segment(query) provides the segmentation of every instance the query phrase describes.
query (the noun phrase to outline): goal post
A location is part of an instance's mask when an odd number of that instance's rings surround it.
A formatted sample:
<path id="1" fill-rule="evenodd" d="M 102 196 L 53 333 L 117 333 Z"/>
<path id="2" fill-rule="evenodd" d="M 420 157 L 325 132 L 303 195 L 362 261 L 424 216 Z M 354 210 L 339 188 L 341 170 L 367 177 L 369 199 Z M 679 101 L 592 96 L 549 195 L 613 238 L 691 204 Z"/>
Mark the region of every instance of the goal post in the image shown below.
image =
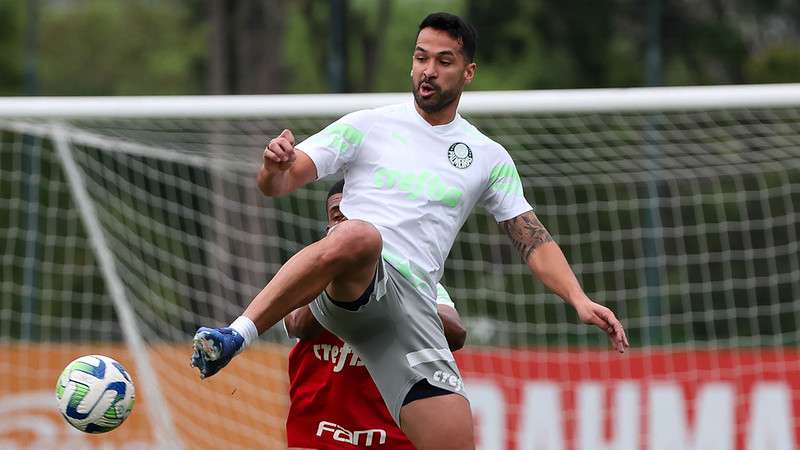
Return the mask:
<path id="1" fill-rule="evenodd" d="M 133 357 L 141 381 L 140 388 L 147 396 L 151 403 L 147 409 L 153 427 L 157 445 L 178 450 L 182 448 L 181 440 L 177 438 L 169 409 L 164 399 L 140 331 L 121 279 L 118 273 L 113 253 L 106 240 L 105 234 L 100 224 L 91 198 L 86 188 L 80 169 L 76 163 L 65 131 L 62 127 L 54 126 L 52 133 L 53 143 L 71 194 L 97 261 L 109 298 L 113 302 L 115 314 L 118 318 L 121 331 L 130 353 Z"/>
<path id="2" fill-rule="evenodd" d="M 578 323 L 573 311 L 535 281 L 490 216 L 478 209 L 463 227 L 448 258 L 443 280 L 468 328 L 467 347 L 457 355 L 478 424 L 479 448 L 488 449 L 797 449 L 800 436 L 800 220 L 800 84 L 465 93 L 459 113 L 511 152 L 530 203 L 563 249 L 588 294 L 617 312 L 629 332 L 633 349 L 625 356 L 613 354 L 601 332 Z M 189 366 L 190 338 L 196 326 L 228 324 L 291 255 L 324 234 L 324 196 L 332 179 L 310 185 L 289 196 L 269 200 L 259 195 L 254 183 L 265 142 L 289 127 L 301 141 L 349 111 L 408 101 L 410 93 L 256 96 L 60 98 L 0 98 L 0 246 L 4 251 L 0 289 L 0 353 L 0 375 L 16 381 L 0 389 L 0 448 L 28 448 L 7 431 L 22 428 L 19 413 L 35 419 L 39 449 L 69 438 L 92 450 L 101 446 L 66 433 L 53 409 L 41 402 L 65 363 L 84 353 L 106 353 L 132 368 L 141 397 L 129 422 L 108 437 L 114 448 L 196 448 L 204 443 L 227 448 L 282 447 L 287 394 L 285 354 L 290 344 L 277 326 L 217 376 L 201 382 Z"/>

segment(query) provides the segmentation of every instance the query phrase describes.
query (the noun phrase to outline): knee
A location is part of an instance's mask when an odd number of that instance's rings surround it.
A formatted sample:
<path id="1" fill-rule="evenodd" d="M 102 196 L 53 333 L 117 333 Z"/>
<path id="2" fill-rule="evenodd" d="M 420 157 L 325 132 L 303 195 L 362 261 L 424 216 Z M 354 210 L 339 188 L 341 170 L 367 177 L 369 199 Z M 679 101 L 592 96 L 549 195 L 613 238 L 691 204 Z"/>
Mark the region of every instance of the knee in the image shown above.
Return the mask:
<path id="1" fill-rule="evenodd" d="M 337 263 L 354 264 L 361 264 L 373 261 L 379 257 L 382 249 L 382 239 L 378 230 L 371 224 L 367 222 L 359 220 L 348 220 L 339 224 L 329 236 L 333 244 L 329 256 L 333 258 Z"/>

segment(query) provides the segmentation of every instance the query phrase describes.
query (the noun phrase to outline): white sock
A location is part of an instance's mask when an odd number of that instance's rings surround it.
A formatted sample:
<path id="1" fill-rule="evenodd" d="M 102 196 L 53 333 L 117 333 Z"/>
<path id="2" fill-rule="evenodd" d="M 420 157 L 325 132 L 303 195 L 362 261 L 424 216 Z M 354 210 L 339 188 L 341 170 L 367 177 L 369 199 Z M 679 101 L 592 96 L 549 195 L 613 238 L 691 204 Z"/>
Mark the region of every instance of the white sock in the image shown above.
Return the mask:
<path id="1" fill-rule="evenodd" d="M 257 328 L 252 320 L 244 316 L 240 316 L 232 322 L 230 326 L 233 329 L 244 338 L 244 343 L 242 347 L 242 350 L 248 346 L 257 339 L 259 334 Z"/>

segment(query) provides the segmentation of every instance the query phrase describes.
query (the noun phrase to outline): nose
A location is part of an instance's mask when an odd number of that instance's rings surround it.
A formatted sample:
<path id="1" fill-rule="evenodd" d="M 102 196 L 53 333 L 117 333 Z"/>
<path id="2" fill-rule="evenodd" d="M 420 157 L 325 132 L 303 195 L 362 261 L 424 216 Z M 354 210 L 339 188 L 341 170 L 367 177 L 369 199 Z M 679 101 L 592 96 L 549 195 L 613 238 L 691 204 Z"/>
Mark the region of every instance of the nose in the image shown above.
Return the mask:
<path id="1" fill-rule="evenodd" d="M 436 70 L 435 65 L 433 62 L 429 62 L 424 68 L 422 72 L 423 77 L 426 79 L 436 78 L 437 74 Z"/>

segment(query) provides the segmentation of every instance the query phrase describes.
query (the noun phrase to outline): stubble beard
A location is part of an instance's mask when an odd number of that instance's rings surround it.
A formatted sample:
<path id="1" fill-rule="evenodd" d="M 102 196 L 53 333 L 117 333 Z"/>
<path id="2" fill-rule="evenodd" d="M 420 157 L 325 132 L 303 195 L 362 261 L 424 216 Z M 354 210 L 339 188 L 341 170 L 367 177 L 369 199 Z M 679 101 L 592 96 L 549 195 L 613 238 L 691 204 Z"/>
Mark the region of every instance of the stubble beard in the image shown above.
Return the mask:
<path id="1" fill-rule="evenodd" d="M 443 90 L 437 85 L 428 80 L 421 80 L 416 86 L 412 80 L 412 89 L 416 104 L 426 113 L 435 113 L 441 111 L 452 103 L 458 98 L 459 93 L 457 89 L 447 90 Z M 427 99 L 422 97 L 419 91 L 420 85 L 424 82 L 426 82 L 435 88 L 435 93 Z"/>

